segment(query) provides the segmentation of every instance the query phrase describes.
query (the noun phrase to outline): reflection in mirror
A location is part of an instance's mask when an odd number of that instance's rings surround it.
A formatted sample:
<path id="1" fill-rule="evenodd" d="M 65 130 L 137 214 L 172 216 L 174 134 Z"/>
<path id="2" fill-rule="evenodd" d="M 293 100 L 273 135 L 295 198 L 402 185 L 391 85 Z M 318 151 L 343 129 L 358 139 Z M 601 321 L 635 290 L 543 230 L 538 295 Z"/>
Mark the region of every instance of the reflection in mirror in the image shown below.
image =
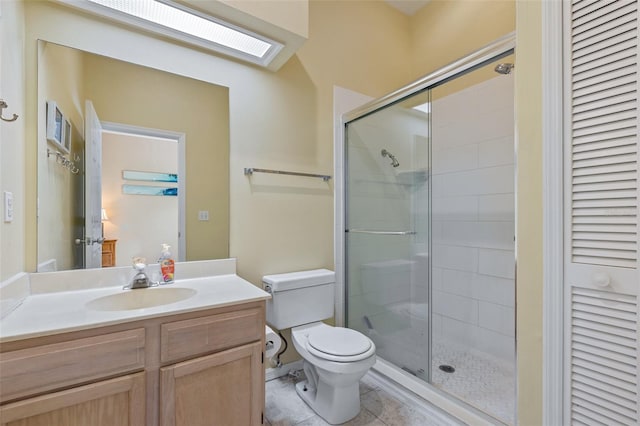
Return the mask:
<path id="1" fill-rule="evenodd" d="M 38 271 L 50 271 L 100 266 L 129 266 L 133 256 L 145 257 L 148 263 L 157 262 L 162 243 L 170 243 L 175 260 L 201 260 L 229 257 L 229 121 L 228 88 L 42 41 L 38 42 Z M 61 152 L 80 172 L 75 174 L 56 160 L 56 155 L 47 156 L 47 150 L 54 152 L 62 150 L 46 138 L 46 101 L 54 101 L 69 125 L 70 153 Z M 94 137 L 87 138 L 85 101 L 93 105 L 103 129 L 99 134 L 102 146 L 93 162 L 85 158 L 85 153 L 95 146 Z M 177 183 L 125 179 L 124 171 L 176 175 Z M 145 188 L 139 192 L 156 192 L 165 187 L 164 196 L 127 193 L 126 184 Z M 93 173 L 99 180 L 99 189 L 86 194 L 86 181 Z M 87 210 L 84 202 L 101 191 L 100 205 Z M 98 253 L 98 265 L 91 266 L 87 255 L 92 249 Z M 96 160 L 101 166 L 101 171 L 95 166 Z M 86 231 L 92 227 L 98 231 Z"/>

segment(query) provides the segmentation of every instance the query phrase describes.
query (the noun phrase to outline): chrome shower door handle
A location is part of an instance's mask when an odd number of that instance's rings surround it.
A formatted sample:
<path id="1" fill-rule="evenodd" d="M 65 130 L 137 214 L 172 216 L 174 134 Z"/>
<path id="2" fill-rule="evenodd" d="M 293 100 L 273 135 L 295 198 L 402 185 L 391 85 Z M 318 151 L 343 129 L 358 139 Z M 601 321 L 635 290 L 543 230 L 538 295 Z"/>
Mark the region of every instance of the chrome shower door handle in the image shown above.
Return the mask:
<path id="1" fill-rule="evenodd" d="M 345 232 L 348 233 L 361 233 L 365 234 L 384 235 L 416 235 L 416 231 L 380 231 L 376 230 L 358 229 L 346 229 Z"/>

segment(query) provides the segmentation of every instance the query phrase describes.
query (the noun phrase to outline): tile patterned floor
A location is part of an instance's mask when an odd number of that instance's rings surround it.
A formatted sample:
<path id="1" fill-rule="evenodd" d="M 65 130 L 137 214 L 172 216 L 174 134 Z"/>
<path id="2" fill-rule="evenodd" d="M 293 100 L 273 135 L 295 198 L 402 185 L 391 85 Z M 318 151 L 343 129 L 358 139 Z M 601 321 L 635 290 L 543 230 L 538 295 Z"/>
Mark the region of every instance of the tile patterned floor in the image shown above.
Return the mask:
<path id="1" fill-rule="evenodd" d="M 400 393 L 396 394 L 391 390 L 384 390 L 369 372 L 360 382 L 361 404 L 361 411 L 358 416 L 345 424 L 351 426 L 457 426 L 462 424 L 427 402 L 417 404 Z M 329 425 L 312 411 L 295 392 L 295 383 L 300 380 L 287 376 L 271 380 L 266 383 L 266 395 L 265 426 L 324 426 Z"/>
<path id="2" fill-rule="evenodd" d="M 434 342 L 432 365 L 432 384 L 508 424 L 515 424 L 515 394 L 516 390 L 514 361 L 501 360 L 483 352 L 475 351 L 451 342 L 441 340 Z M 455 373 L 446 373 L 437 368 L 442 364 L 455 366 Z"/>

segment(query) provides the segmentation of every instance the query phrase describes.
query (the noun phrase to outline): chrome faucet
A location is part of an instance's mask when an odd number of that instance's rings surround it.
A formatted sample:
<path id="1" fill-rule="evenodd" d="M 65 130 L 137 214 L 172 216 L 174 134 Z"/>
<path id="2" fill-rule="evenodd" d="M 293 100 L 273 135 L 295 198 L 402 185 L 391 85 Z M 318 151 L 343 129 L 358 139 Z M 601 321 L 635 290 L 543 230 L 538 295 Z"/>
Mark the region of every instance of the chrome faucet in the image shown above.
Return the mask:
<path id="1" fill-rule="evenodd" d="M 151 281 L 145 271 L 145 267 L 146 267 L 144 258 L 134 258 L 133 268 L 137 271 L 136 272 L 129 285 L 125 286 L 124 289 L 137 289 L 153 287 L 159 284 Z"/>

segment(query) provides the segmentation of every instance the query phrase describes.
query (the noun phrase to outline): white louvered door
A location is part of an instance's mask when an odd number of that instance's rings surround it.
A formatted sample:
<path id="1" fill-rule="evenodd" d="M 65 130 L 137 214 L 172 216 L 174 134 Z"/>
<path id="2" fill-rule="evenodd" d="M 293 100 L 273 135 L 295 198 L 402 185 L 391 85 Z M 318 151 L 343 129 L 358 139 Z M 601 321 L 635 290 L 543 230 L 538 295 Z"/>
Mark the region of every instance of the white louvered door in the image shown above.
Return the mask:
<path id="1" fill-rule="evenodd" d="M 565 106 L 565 281 L 565 423 L 579 425 L 637 425 L 640 411 L 639 388 L 639 312 L 638 299 L 640 295 L 639 240 L 639 172 L 638 113 L 638 0 L 572 0 L 565 4 L 566 46 L 565 83 L 567 90 Z"/>

